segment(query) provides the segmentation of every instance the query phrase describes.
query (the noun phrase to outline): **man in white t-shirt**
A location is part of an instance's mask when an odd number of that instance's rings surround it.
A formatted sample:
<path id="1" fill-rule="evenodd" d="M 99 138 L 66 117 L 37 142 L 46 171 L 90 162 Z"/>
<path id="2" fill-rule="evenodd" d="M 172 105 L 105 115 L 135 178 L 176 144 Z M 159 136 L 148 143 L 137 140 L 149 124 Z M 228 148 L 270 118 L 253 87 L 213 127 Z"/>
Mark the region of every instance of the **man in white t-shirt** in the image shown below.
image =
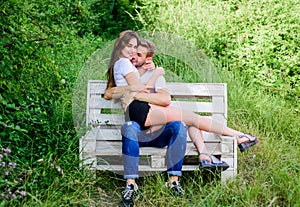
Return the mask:
<path id="1" fill-rule="evenodd" d="M 167 172 L 169 176 L 169 180 L 166 184 L 175 196 L 183 196 L 184 192 L 178 180 L 182 173 L 182 165 L 185 153 L 186 147 L 187 128 L 184 123 L 180 121 L 176 121 L 168 123 L 162 127 L 154 129 L 152 126 L 150 130 L 143 131 L 136 122 L 128 121 L 123 124 L 121 129 L 122 133 L 122 151 L 124 166 L 124 179 L 126 179 L 126 185 L 125 189 L 122 193 L 122 201 L 120 202 L 120 206 L 134 206 L 133 199 L 138 193 L 135 181 L 138 175 L 139 148 L 148 146 L 153 147 L 163 147 L 167 146 L 166 158 Z M 156 93 L 141 93 L 135 94 L 135 100 L 142 101 L 157 105 L 166 106 L 166 103 L 170 101 L 170 93 L 165 89 L 166 83 L 164 77 L 160 76 L 157 80 L 153 89 Z M 107 89 L 104 95 L 105 99 L 119 98 L 131 91 L 137 91 L 135 86 L 129 86 L 124 84 L 124 86 L 120 86 Z M 143 69 L 139 75 L 141 79 L 147 81 L 148 78 L 152 76 L 153 71 L 148 71 Z M 137 64 L 139 58 L 136 56 L 133 60 L 133 64 Z M 127 70 L 123 68 L 118 71 Z M 155 65 L 150 63 L 150 67 Z M 123 64 L 122 67 L 126 67 Z M 126 101 L 126 98 L 122 99 Z"/>

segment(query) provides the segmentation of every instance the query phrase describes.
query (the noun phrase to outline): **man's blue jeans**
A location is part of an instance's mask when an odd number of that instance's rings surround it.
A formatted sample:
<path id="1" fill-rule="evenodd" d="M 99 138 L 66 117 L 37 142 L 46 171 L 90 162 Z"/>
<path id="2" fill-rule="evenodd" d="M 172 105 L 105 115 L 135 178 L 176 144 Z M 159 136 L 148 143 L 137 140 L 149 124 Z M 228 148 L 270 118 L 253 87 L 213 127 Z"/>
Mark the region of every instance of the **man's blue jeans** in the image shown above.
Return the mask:
<path id="1" fill-rule="evenodd" d="M 186 144 L 187 128 L 183 122 L 177 121 L 171 122 L 166 124 L 162 129 L 152 133 L 148 134 L 140 129 L 140 127 L 137 123 L 132 121 L 128 121 L 122 125 L 121 131 L 122 135 L 122 148 L 124 167 L 124 179 L 133 179 L 138 178 L 139 147 L 156 147 L 161 148 L 167 146 L 166 161 L 168 174 L 178 176 L 182 176 L 182 165 L 185 153 L 186 148 Z"/>

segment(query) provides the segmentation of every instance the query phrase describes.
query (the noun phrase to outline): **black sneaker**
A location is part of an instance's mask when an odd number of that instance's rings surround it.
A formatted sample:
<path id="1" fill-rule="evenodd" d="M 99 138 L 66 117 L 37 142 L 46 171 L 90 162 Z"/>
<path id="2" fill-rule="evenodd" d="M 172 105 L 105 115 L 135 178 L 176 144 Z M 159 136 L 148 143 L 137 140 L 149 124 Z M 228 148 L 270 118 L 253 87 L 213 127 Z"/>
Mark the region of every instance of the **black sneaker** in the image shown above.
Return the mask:
<path id="1" fill-rule="evenodd" d="M 120 207 L 133 207 L 134 205 L 134 204 L 133 200 L 137 198 L 138 196 L 138 187 L 135 183 L 135 185 L 131 184 L 127 184 L 125 189 L 122 193 L 122 201 L 120 203 Z"/>
<path id="2" fill-rule="evenodd" d="M 166 182 L 166 186 L 171 189 L 172 192 L 174 196 L 178 197 L 182 197 L 184 195 L 184 191 L 179 182 L 180 181 L 173 181 L 172 183 Z"/>

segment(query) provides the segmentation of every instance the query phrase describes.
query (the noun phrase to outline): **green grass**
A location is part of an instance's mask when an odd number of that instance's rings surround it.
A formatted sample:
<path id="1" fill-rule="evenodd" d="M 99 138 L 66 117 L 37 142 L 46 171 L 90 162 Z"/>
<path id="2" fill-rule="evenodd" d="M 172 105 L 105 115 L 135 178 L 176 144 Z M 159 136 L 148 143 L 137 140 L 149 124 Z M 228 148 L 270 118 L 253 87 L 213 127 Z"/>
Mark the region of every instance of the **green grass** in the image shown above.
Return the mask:
<path id="1" fill-rule="evenodd" d="M 220 181 L 200 172 L 184 173 L 181 181 L 189 199 L 173 198 L 165 187 L 165 174 L 159 174 L 139 179 L 138 182 L 142 195 L 135 206 L 244 206 L 248 207 L 257 206 L 300 206 L 299 143 L 300 136 L 299 95 L 299 2 L 292 0 L 282 3 L 274 1 L 173 1 L 169 0 L 163 1 L 154 0 L 144 1 L 145 9 L 139 11 L 145 27 L 140 30 L 153 30 L 171 35 L 177 35 L 191 43 L 190 50 L 184 47 L 172 49 L 166 45 L 166 53 L 160 43 L 158 48 L 162 51 L 155 60 L 167 69 L 167 77 L 169 81 L 219 81 L 228 83 L 228 126 L 258 136 L 261 142 L 247 153 L 238 153 L 238 173 L 236 179 L 221 185 Z M 37 139 L 34 134 L 26 135 L 28 142 L 26 146 L 13 154 L 30 154 L 31 160 L 24 164 L 21 157 L 16 161 L 18 167 L 9 178 L 17 182 L 18 178 L 22 178 L 21 186 L 27 193 L 25 198 L 10 201 L 12 206 L 117 206 L 125 183 L 121 176 L 108 172 L 99 172 L 95 178 L 89 171 L 79 168 L 78 138 L 72 122 L 74 110 L 83 108 L 86 79 L 96 79 L 104 77 L 105 65 L 110 54 L 105 46 L 107 41 L 90 36 L 75 39 L 66 37 L 65 44 L 46 47 L 44 52 L 50 60 L 55 60 L 54 64 L 64 82 L 63 94 L 50 104 L 55 108 L 50 121 L 56 125 L 50 126 L 44 138 L 44 143 L 55 143 L 54 147 L 45 144 L 42 149 L 31 147 Z M 43 150 L 46 155 L 42 157 L 43 161 L 38 161 L 36 154 Z M 12 141 L 19 133 L 26 133 L 20 130 L 8 135 Z M 84 115 L 79 113 L 75 119 L 84 119 Z M 206 69 L 210 71 L 210 77 L 204 77 Z M 102 60 L 100 67 L 91 63 Z M 10 206 L 4 202 L 0 200 L 0 206 Z M 199 72 L 198 66 L 204 64 L 204 69 Z M 174 38 L 175 43 L 187 43 Z M 74 93 L 78 99 L 74 100 Z M 54 128 L 56 133 L 49 129 Z M 73 103 L 79 103 L 78 107 Z"/>
<path id="2" fill-rule="evenodd" d="M 232 1 L 225 2 L 221 1 L 169 1 L 155 2 L 159 5 L 154 24 L 147 27 L 162 32 L 179 35 L 192 41 L 204 51 L 214 64 L 222 81 L 228 83 L 228 126 L 258 136 L 261 142 L 249 152 L 244 154 L 239 153 L 238 160 L 239 165 L 237 178 L 233 182 L 222 185 L 216 181 L 208 184 L 202 181 L 201 176 L 190 175 L 183 178 L 184 187 L 191 195 L 193 206 L 300 206 L 298 199 L 300 193 L 299 160 L 300 156 L 299 149 L 300 120 L 299 115 L 299 92 L 295 87 L 292 99 L 289 94 L 291 90 L 285 78 L 285 71 L 278 70 L 279 65 L 283 67 L 289 63 L 288 70 L 298 71 L 299 67 L 295 61 L 299 59 L 299 54 L 289 47 L 299 48 L 295 37 L 299 37 L 295 29 L 299 27 L 299 19 L 289 18 L 286 14 L 296 14 L 299 3 L 292 1 L 285 5 L 272 1 L 263 2 L 255 1 L 242 2 Z M 178 201 L 157 193 L 158 197 L 148 202 L 147 199 L 142 200 L 150 206 L 173 206 Z M 145 185 L 144 194 L 151 196 L 153 190 L 147 186 L 151 181 Z M 177 74 L 185 74 L 186 70 L 183 67 L 182 71 L 175 70 Z M 188 202 L 182 201 L 181 206 L 189 206 Z M 189 76 L 179 76 L 184 77 L 184 81 L 190 81 Z M 280 38 L 281 34 L 286 34 L 285 38 Z M 145 14 L 145 19 L 150 18 Z M 290 53 L 291 59 L 287 60 Z M 179 48 L 185 52 L 185 48 Z M 153 188 L 159 188 L 155 184 Z M 298 26 L 294 24 L 298 21 Z M 290 34 L 285 33 L 289 30 Z"/>

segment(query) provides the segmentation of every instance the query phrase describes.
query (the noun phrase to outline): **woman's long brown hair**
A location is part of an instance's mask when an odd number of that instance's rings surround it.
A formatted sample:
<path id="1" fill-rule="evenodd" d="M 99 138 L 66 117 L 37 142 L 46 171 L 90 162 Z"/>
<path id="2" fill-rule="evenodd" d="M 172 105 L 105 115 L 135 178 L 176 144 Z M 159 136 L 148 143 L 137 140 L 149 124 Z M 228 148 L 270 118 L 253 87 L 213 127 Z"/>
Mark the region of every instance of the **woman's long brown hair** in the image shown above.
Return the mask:
<path id="1" fill-rule="evenodd" d="M 138 36 L 135 32 L 130 30 L 126 30 L 126 31 L 121 32 L 117 38 L 114 43 L 114 47 L 111 56 L 110 61 L 108 66 L 108 70 L 106 74 L 107 76 L 107 88 L 116 86 L 114 78 L 114 65 L 116 61 L 120 59 L 122 49 L 129 43 L 130 39 L 135 38 L 139 41 L 139 37 Z"/>

